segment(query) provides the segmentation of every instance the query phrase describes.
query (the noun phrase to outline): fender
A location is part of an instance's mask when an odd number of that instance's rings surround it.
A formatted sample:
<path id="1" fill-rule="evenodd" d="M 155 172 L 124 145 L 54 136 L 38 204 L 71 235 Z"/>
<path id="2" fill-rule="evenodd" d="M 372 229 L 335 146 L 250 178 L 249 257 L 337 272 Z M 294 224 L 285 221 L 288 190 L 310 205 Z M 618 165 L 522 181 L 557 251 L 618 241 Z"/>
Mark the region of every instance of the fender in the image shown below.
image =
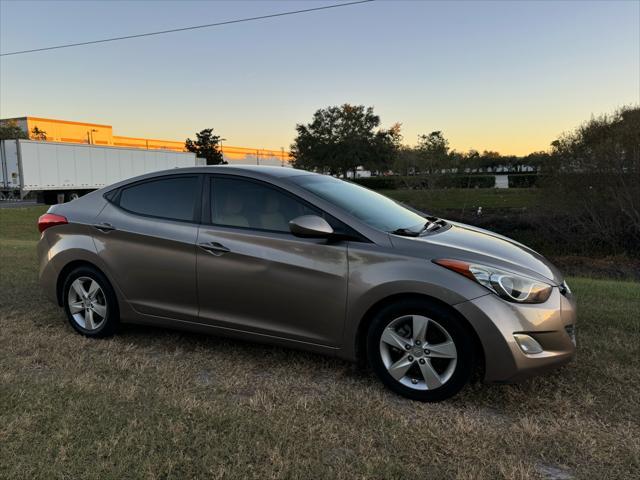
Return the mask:
<path id="1" fill-rule="evenodd" d="M 49 268 L 39 274 L 41 279 L 48 275 L 56 275 L 55 281 L 56 291 L 48 293 L 50 298 L 54 297 L 58 304 L 61 304 L 61 285 L 64 277 L 72 265 L 85 263 L 92 265 L 101 271 L 108 279 L 116 294 L 120 311 L 121 319 L 135 318 L 137 315 L 129 305 L 107 264 L 99 256 L 92 234 L 92 227 L 84 224 L 73 224 L 73 231 L 69 232 L 69 226 L 65 226 L 64 235 L 55 227 L 46 230 L 40 244 L 48 247 L 45 252 L 40 252 L 41 258 L 49 259 Z"/>

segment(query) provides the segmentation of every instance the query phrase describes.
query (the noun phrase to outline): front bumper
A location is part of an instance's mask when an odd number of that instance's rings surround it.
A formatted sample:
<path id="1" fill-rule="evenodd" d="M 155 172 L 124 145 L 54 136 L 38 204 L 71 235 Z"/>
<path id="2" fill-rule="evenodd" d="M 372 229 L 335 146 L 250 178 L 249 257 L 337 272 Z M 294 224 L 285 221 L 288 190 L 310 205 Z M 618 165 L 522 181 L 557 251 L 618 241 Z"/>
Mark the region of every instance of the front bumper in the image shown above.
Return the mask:
<path id="1" fill-rule="evenodd" d="M 478 335 L 484 351 L 485 363 L 485 380 L 495 382 L 515 382 L 530 376 L 546 372 L 570 361 L 575 357 L 576 347 L 571 335 L 575 332 L 576 316 L 575 302 L 571 294 L 561 294 L 558 288 L 554 288 L 550 297 L 544 304 L 516 304 L 507 302 L 492 294 L 486 295 L 454 306 L 471 324 Z M 543 348 L 542 353 L 528 354 L 524 353 L 513 336 L 518 333 L 524 333 L 534 338 Z"/>

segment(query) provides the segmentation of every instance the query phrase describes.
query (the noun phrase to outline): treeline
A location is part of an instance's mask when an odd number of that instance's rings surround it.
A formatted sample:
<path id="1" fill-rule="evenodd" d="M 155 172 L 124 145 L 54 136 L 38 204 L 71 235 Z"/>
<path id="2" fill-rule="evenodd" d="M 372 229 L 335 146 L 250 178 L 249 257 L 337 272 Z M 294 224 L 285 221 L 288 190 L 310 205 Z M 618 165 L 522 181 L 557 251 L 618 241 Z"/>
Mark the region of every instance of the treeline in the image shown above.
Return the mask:
<path id="1" fill-rule="evenodd" d="M 580 150 L 581 135 L 588 135 L 583 141 L 604 145 L 615 140 L 611 136 L 616 128 L 620 130 L 638 130 L 637 119 L 639 109 L 635 107 L 625 107 L 611 115 L 592 119 L 575 131 L 564 135 L 550 143 L 550 150 L 533 152 L 525 156 L 503 155 L 495 151 L 477 151 L 459 152 L 450 148 L 449 143 L 441 130 L 419 135 L 416 145 L 410 146 L 404 145 L 401 133 L 401 124 L 397 123 L 386 129 L 380 127 L 380 119 L 370 107 L 346 104 L 317 110 L 310 123 L 296 125 L 297 136 L 290 148 L 294 167 L 345 177 L 354 177 L 358 168 L 380 175 L 413 176 L 417 175 L 456 174 L 548 172 L 555 173 L 559 171 L 583 172 L 595 169 L 596 163 L 580 159 L 587 149 Z M 615 155 L 619 162 L 621 150 L 627 151 L 630 147 L 626 143 L 615 151 L 599 157 L 609 162 Z M 628 139 L 620 142 L 633 142 Z"/>
<path id="2" fill-rule="evenodd" d="M 386 129 L 380 127 L 380 117 L 374 114 L 373 108 L 359 105 L 345 104 L 316 110 L 310 123 L 296 125 L 297 135 L 290 149 L 294 167 L 345 177 L 354 177 L 358 168 L 380 175 L 426 175 L 451 173 L 537 172 L 549 159 L 549 152 L 534 152 L 525 156 L 506 156 L 494 151 L 477 151 L 459 152 L 450 148 L 449 143 L 441 130 L 419 135 L 417 144 L 413 146 L 404 145 L 401 133 L 401 124 L 397 123 Z"/>
<path id="3" fill-rule="evenodd" d="M 435 131 L 428 134 L 419 135 L 417 146 L 400 146 L 391 160 L 388 173 L 407 176 L 414 175 L 420 175 L 460 173 L 512 173 L 537 172 L 549 159 L 549 154 L 545 152 L 534 152 L 525 156 L 503 155 L 495 151 L 483 151 L 471 150 L 467 152 L 459 152 L 449 148 L 449 143 L 441 131 Z"/>

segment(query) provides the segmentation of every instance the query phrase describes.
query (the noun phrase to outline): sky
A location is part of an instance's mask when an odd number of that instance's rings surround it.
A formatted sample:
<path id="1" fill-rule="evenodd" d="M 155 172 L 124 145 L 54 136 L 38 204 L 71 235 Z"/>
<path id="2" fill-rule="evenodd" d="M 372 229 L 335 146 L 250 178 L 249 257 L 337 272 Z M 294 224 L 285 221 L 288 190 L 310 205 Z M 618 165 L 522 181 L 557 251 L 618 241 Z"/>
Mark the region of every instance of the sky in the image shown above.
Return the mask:
<path id="1" fill-rule="evenodd" d="M 548 148 L 551 141 L 593 116 L 612 112 L 623 105 L 640 104 L 640 1 L 443 1 L 380 1 L 317 12 L 166 35 L 0 58 L 0 118 L 29 115 L 113 125 L 115 135 L 181 140 L 211 126 L 230 145 L 272 149 L 288 148 L 295 136 L 295 124 L 310 122 L 315 109 L 346 103 L 372 106 L 386 128 L 400 121 L 405 144 L 416 144 L 418 134 L 441 130 L 455 150 L 490 150 L 519 155 Z M 57 1 L 33 2 L 0 0 L 0 53 L 214 22 L 333 4 L 342 1 Z"/>

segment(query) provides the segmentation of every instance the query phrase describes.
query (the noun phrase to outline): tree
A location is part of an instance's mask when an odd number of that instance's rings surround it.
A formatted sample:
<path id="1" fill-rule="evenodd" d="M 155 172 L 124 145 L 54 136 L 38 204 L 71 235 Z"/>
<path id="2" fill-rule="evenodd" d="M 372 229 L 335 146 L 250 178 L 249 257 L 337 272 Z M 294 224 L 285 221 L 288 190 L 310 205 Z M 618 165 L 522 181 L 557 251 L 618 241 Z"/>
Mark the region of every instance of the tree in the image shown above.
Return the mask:
<path id="1" fill-rule="evenodd" d="M 345 104 L 339 106 L 333 106 L 315 111 L 311 124 L 296 124 L 297 136 L 290 148 L 295 168 L 316 170 L 346 177 L 360 166 L 367 169 L 379 171 L 389 169 L 393 162 L 400 142 L 400 125 L 396 124 L 387 130 L 378 128 L 380 124 L 380 118 L 374 114 L 372 107 L 357 106 Z"/>
<path id="2" fill-rule="evenodd" d="M 9 120 L 0 122 L 0 140 L 15 139 L 28 139 L 27 133 L 19 126 L 15 120 Z"/>
<path id="3" fill-rule="evenodd" d="M 504 166 L 505 161 L 499 152 L 495 151 L 490 151 L 484 150 L 480 157 L 480 166 L 484 171 L 489 172 L 494 172 L 498 168 Z"/>
<path id="4" fill-rule="evenodd" d="M 593 118 L 573 131 L 565 134 L 553 142 L 551 152 L 545 164 L 545 174 L 549 177 L 545 187 L 548 191 L 546 197 L 555 209 L 561 207 L 572 214 L 568 217 L 573 224 L 562 226 L 560 234 L 571 229 L 582 232 L 583 239 L 594 245 L 613 245 L 629 251 L 637 249 L 640 244 L 640 156 L 640 107 L 625 107 L 610 115 Z"/>
<path id="5" fill-rule="evenodd" d="M 550 155 L 548 152 L 542 151 L 537 151 L 529 154 L 522 158 L 519 170 L 521 170 L 524 166 L 528 167 L 532 167 L 536 172 L 540 172 L 549 163 Z"/>
<path id="6" fill-rule="evenodd" d="M 437 170 L 448 167 L 449 142 L 444 137 L 441 131 L 434 131 L 427 135 L 419 135 L 417 148 L 419 155 L 421 169 L 429 173 L 432 173 Z"/>
<path id="7" fill-rule="evenodd" d="M 408 146 L 400 146 L 397 151 L 392 168 L 394 173 L 397 174 L 407 176 L 416 174 L 417 170 L 417 165 L 419 164 L 418 153 L 415 148 Z"/>
<path id="8" fill-rule="evenodd" d="M 31 131 L 31 133 L 30 138 L 34 140 L 45 141 L 47 140 L 46 131 L 44 131 L 35 126 Z"/>
<path id="9" fill-rule="evenodd" d="M 186 139 L 185 144 L 186 150 L 195 153 L 197 157 L 206 159 L 206 164 L 209 165 L 225 164 L 227 163 L 224 159 L 219 145 L 220 141 L 220 136 L 213 134 L 213 128 L 208 128 L 196 133 L 196 140 L 194 141 L 189 138 Z"/>

